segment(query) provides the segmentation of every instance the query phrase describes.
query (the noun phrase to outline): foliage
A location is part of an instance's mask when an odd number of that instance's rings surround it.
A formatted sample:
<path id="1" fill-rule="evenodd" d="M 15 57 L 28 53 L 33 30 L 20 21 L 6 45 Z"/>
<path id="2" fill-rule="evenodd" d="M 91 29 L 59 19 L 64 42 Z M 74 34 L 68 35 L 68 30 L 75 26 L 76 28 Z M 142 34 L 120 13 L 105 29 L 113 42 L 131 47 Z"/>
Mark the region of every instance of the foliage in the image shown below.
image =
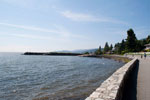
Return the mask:
<path id="1" fill-rule="evenodd" d="M 100 45 L 99 48 L 99 49 L 95 51 L 95 54 L 98 55 L 102 54 L 102 50 Z"/>
<path id="2" fill-rule="evenodd" d="M 124 39 L 120 42 L 122 43 L 116 43 L 114 47 L 114 53 L 119 54 L 124 54 L 128 52 L 139 52 L 143 50 L 144 50 L 145 46 L 145 44 L 146 44 L 150 43 L 150 34 L 147 38 L 140 40 L 137 39 L 135 34 L 133 30 L 134 29 L 129 29 L 127 32 L 127 37 L 124 41 Z"/>
<path id="3" fill-rule="evenodd" d="M 136 50 L 136 49 L 137 43 L 136 45 L 137 39 L 135 35 L 133 30 L 131 29 L 130 28 L 127 32 L 126 46 L 126 51 L 129 52 L 135 52 Z"/>
<path id="4" fill-rule="evenodd" d="M 105 44 L 104 51 L 104 53 L 108 52 L 110 49 L 107 41 Z"/>
<path id="5" fill-rule="evenodd" d="M 110 50 L 111 52 L 113 49 L 113 45 L 111 43 Z"/>
<path id="6" fill-rule="evenodd" d="M 149 52 L 150 52 L 150 49 L 144 51 Z"/>
<path id="7" fill-rule="evenodd" d="M 149 35 L 146 40 L 147 44 L 150 43 L 150 35 Z"/>
<path id="8" fill-rule="evenodd" d="M 114 49 L 111 43 L 111 45 L 110 48 L 107 41 L 104 47 L 104 51 L 103 52 L 105 53 L 110 52 L 114 52 L 116 54 L 124 54 L 130 52 L 139 52 L 144 50 L 145 46 L 145 44 L 149 44 L 150 42 L 150 34 L 147 38 L 139 40 L 137 39 L 135 34 L 133 30 L 134 29 L 129 29 L 127 32 L 127 38 L 122 40 L 121 43 L 117 43 L 114 45 Z M 148 49 L 147 51 L 149 51 Z M 97 52 L 98 54 L 98 51 Z"/>
<path id="9" fill-rule="evenodd" d="M 85 52 L 84 54 L 89 54 L 89 52 Z"/>

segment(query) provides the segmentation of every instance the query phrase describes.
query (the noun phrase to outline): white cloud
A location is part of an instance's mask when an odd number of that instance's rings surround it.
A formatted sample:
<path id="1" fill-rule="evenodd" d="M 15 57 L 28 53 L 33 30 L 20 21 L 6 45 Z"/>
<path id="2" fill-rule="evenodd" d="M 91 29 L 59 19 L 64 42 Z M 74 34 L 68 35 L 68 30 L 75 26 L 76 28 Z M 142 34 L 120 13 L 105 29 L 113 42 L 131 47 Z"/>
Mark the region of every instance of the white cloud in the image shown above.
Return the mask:
<path id="1" fill-rule="evenodd" d="M 99 21 L 99 19 L 91 15 L 79 13 L 74 13 L 70 11 L 65 11 L 60 13 L 65 17 L 75 21 Z"/>
<path id="2" fill-rule="evenodd" d="M 54 37 L 48 35 L 46 36 L 40 35 L 26 34 L 20 34 L 16 33 L 18 34 L 11 34 L 10 36 L 21 38 L 33 39 L 42 40 L 48 40 L 55 41 L 68 42 L 68 39 L 55 36 L 56 37 L 52 36 Z"/>
<path id="3" fill-rule="evenodd" d="M 1 23 L 0 21 L 0 25 L 11 27 L 15 28 L 28 30 L 40 32 L 45 33 L 51 33 L 46 36 L 42 36 L 44 35 L 40 36 L 36 35 L 24 34 L 11 34 L 14 36 L 27 38 L 42 39 L 52 39 L 56 38 L 54 39 L 60 38 L 69 39 L 70 37 L 75 38 L 85 38 L 84 36 L 76 34 L 73 34 L 63 27 L 58 25 L 55 25 L 56 29 L 47 29 L 38 27 L 30 26 L 20 25 L 5 23 Z"/>
<path id="4" fill-rule="evenodd" d="M 19 25 L 13 24 L 4 23 L 0 23 L 0 25 L 11 27 L 22 29 L 36 31 L 50 33 L 52 34 L 61 36 L 66 37 L 77 37 L 77 36 L 71 33 L 66 29 L 63 27 L 56 25 L 55 24 L 56 29 L 55 30 L 42 28 L 38 27 L 30 26 Z"/>
<path id="5" fill-rule="evenodd" d="M 4 23 L 0 23 L 0 25 L 2 25 L 12 27 L 24 29 L 29 30 L 38 31 L 52 33 L 60 34 L 64 34 L 66 33 L 61 31 L 55 30 L 53 30 L 41 28 L 37 27 L 29 26 L 20 25 L 12 24 Z"/>
<path id="6" fill-rule="evenodd" d="M 39 39 L 53 39 L 53 38 L 46 36 L 35 35 L 27 34 L 12 34 L 11 36 L 19 37 L 24 38 Z"/>
<path id="7" fill-rule="evenodd" d="M 113 19 L 114 18 L 102 17 L 103 16 L 99 17 L 93 15 L 81 13 L 76 13 L 69 11 L 63 11 L 65 12 L 61 12 L 62 16 L 63 16 L 74 21 L 80 21 L 95 22 L 103 22 L 114 23 L 123 24 L 127 24 L 127 23 L 122 21 Z"/>

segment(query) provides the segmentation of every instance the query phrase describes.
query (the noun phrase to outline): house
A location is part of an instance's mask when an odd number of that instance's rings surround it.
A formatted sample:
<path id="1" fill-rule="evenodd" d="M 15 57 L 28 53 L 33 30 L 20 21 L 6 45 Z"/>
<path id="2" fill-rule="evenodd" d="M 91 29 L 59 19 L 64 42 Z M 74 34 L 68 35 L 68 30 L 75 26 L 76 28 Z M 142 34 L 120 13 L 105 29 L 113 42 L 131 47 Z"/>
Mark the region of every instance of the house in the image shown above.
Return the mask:
<path id="1" fill-rule="evenodd" d="M 146 44 L 145 47 L 146 47 L 145 50 L 150 50 L 150 43 L 148 44 Z"/>

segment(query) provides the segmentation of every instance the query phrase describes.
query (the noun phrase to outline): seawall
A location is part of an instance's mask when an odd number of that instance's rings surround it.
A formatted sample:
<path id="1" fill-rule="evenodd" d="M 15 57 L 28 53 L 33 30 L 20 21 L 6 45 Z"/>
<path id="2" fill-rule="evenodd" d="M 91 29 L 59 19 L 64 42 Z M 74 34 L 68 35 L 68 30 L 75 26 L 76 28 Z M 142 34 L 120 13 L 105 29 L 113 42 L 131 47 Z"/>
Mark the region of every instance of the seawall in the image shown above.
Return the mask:
<path id="1" fill-rule="evenodd" d="M 134 87 L 135 84 L 131 84 L 134 83 L 132 79 L 136 79 L 131 77 L 134 76 L 133 72 L 134 74 L 137 68 L 139 60 L 136 58 L 132 60 L 126 64 L 122 67 L 120 68 L 114 73 L 106 80 L 88 97 L 87 96 L 86 100 L 130 100 L 129 98 L 132 98 L 134 100 L 133 98 L 135 98 L 136 98 L 136 96 L 134 97 L 128 97 L 127 99 L 127 96 L 130 91 L 127 90 L 129 90 L 136 92 L 135 88 Z M 134 89 L 131 89 L 132 88 Z"/>

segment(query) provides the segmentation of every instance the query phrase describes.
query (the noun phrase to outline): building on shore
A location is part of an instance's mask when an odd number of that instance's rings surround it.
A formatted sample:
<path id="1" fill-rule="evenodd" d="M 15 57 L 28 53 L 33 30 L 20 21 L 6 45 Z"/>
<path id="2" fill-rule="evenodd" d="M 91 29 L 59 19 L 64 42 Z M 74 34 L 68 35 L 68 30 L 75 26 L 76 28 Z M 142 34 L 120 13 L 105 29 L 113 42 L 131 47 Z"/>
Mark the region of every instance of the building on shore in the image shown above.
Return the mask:
<path id="1" fill-rule="evenodd" d="M 148 44 L 146 44 L 145 47 L 146 47 L 145 50 L 150 50 L 150 43 Z"/>

